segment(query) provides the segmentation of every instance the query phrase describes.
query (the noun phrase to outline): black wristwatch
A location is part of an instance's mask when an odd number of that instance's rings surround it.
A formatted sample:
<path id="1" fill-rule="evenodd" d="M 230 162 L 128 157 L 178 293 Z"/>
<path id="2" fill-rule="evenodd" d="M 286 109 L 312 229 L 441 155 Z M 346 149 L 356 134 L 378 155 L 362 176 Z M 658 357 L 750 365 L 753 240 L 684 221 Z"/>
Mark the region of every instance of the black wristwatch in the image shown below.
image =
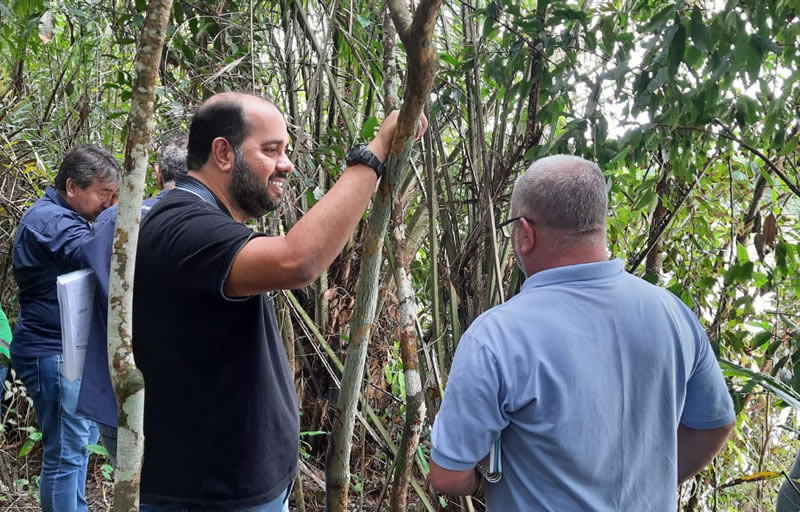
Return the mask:
<path id="1" fill-rule="evenodd" d="M 360 163 L 366 165 L 374 170 L 379 180 L 383 174 L 385 167 L 385 163 L 380 160 L 375 154 L 370 151 L 364 143 L 359 143 L 352 147 L 352 149 L 346 154 L 346 162 L 348 166 Z"/>

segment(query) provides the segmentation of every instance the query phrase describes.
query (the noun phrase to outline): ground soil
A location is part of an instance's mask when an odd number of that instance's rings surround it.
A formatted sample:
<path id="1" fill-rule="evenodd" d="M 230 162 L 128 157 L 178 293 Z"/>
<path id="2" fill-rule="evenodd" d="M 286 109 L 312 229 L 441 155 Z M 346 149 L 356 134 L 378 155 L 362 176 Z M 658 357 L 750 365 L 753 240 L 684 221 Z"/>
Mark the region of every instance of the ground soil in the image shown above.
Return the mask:
<path id="1" fill-rule="evenodd" d="M 41 510 L 38 499 L 38 477 L 41 467 L 41 446 L 37 445 L 27 456 L 21 458 L 17 456 L 22 448 L 22 443 L 8 443 L 0 446 L 0 511 L 7 512 L 37 512 Z M 86 493 L 90 512 L 100 512 L 111 511 L 113 504 L 113 484 L 104 477 L 101 466 L 107 462 L 106 458 L 92 454 L 89 462 Z"/>

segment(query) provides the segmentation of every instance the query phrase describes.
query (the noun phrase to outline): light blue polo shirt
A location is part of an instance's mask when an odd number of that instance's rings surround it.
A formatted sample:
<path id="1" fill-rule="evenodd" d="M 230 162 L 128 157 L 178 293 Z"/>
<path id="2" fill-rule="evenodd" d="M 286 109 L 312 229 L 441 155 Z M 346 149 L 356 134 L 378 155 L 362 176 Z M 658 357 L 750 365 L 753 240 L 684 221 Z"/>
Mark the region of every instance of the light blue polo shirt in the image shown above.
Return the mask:
<path id="1" fill-rule="evenodd" d="M 459 471 L 470 469 L 488 453 L 494 440 L 501 435 L 503 476 L 499 483 L 487 485 L 488 511 L 675 511 L 677 504 L 677 431 L 679 423 L 695 429 L 713 429 L 734 421 L 733 405 L 706 334 L 694 315 L 676 296 L 625 272 L 622 260 L 603 262 L 562 267 L 537 273 L 526 280 L 518 296 L 482 314 L 464 334 L 456 351 L 443 402 L 433 428 L 432 458 L 442 468 Z"/>

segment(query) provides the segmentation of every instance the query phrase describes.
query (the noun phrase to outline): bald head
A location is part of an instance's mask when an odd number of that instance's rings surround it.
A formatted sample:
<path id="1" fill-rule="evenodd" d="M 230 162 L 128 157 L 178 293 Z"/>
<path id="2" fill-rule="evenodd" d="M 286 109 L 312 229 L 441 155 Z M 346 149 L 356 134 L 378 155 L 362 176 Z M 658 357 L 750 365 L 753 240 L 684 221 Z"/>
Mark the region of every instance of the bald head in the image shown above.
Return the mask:
<path id="1" fill-rule="evenodd" d="M 254 94 L 235 92 L 227 92 L 213 96 L 204 102 L 196 111 L 192 119 L 189 135 L 187 161 L 188 170 L 199 170 L 207 161 L 210 153 L 213 140 L 219 137 L 225 138 L 233 147 L 240 147 L 245 138 L 249 135 L 251 128 L 247 113 L 251 108 L 266 105 L 277 110 L 273 103 Z"/>
<path id="2" fill-rule="evenodd" d="M 512 217 L 525 216 L 533 219 L 537 224 L 562 230 L 571 235 L 603 234 L 605 230 L 605 220 L 607 208 L 607 192 L 603 174 L 596 164 L 576 156 L 564 155 L 556 155 L 536 160 L 515 183 L 511 203 Z"/>

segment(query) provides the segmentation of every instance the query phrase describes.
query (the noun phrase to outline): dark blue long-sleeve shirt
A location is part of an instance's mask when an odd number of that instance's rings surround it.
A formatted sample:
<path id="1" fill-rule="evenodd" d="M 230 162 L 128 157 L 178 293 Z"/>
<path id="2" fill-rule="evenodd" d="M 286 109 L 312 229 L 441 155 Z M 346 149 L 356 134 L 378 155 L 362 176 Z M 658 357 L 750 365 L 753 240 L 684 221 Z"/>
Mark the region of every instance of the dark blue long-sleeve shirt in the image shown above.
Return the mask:
<path id="1" fill-rule="evenodd" d="M 107 308 L 110 267 L 117 210 L 117 206 L 113 206 L 99 215 L 92 227 L 92 232 L 82 245 L 83 266 L 93 270 L 97 279 L 97 286 L 95 294 L 95 304 L 89 336 L 79 397 L 76 408 L 77 413 L 96 422 L 113 427 L 117 425 L 117 415 L 116 402 L 108 368 L 107 355 Z M 145 200 L 140 215 L 144 216 L 154 204 L 169 191 L 164 190 L 154 198 Z"/>
<path id="2" fill-rule="evenodd" d="M 10 351 L 12 355 L 26 357 L 42 357 L 62 353 L 60 316 L 56 287 L 56 276 L 81 269 L 80 247 L 91 231 L 89 222 L 72 209 L 53 187 L 48 187 L 44 195 L 25 212 L 18 227 L 12 259 L 14 276 L 19 286 L 20 313 Z"/>

